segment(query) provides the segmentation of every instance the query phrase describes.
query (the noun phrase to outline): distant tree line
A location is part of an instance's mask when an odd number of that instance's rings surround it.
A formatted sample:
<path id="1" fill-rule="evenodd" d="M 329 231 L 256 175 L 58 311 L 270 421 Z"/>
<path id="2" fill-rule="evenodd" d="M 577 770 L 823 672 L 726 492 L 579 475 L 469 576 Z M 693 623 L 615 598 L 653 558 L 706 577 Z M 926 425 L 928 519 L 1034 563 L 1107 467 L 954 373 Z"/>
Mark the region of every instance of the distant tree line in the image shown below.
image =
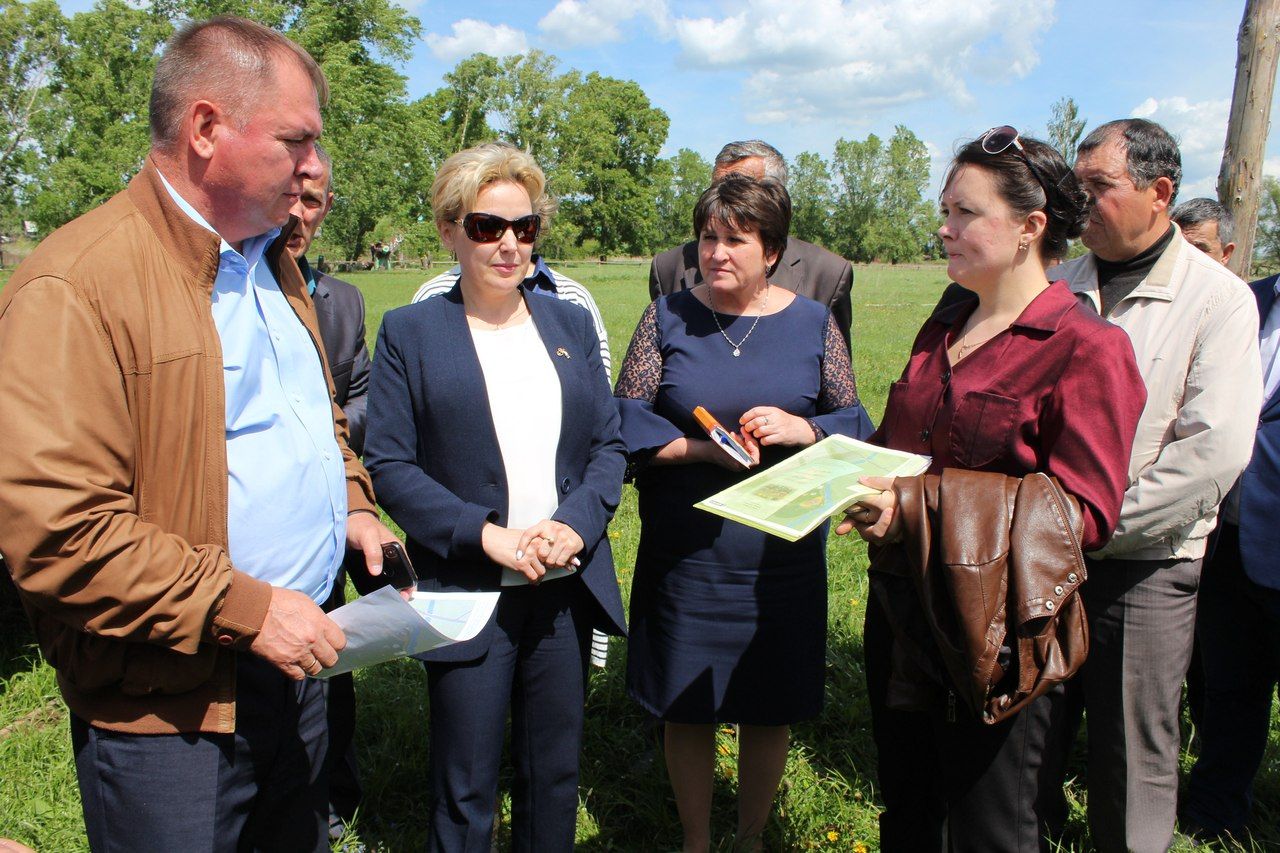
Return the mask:
<path id="1" fill-rule="evenodd" d="M 503 139 L 533 152 L 549 175 L 551 189 L 560 200 L 560 213 L 542 248 L 548 256 L 645 255 L 690 239 L 693 205 L 710 180 L 711 165 L 688 148 L 662 158 L 670 121 L 635 82 L 564 68 L 556 57 L 537 51 L 501 59 L 478 53 L 457 63 L 435 92 L 410 100 L 401 68 L 421 34 L 420 21 L 390 0 L 155 0 L 149 3 L 99 0 L 91 10 L 65 17 L 55 0 L 0 0 L 0 232 L 14 234 L 29 220 L 44 234 L 110 198 L 140 169 L 148 147 L 147 101 L 155 61 L 165 41 L 184 20 L 220 14 L 241 14 L 282 30 L 314 55 L 331 82 L 331 100 L 324 112 L 324 142 L 335 160 L 335 206 L 324 226 L 319 248 L 334 257 L 362 258 L 371 242 L 402 236 L 401 251 L 410 256 L 441 252 L 431 219 L 428 191 L 437 167 L 451 153 L 484 140 Z M 930 160 L 922 140 L 900 125 L 889 139 L 838 140 L 830 159 L 805 151 L 791 164 L 796 236 L 824 245 L 856 261 L 913 261 L 935 252 L 935 200 L 926 200 Z"/>

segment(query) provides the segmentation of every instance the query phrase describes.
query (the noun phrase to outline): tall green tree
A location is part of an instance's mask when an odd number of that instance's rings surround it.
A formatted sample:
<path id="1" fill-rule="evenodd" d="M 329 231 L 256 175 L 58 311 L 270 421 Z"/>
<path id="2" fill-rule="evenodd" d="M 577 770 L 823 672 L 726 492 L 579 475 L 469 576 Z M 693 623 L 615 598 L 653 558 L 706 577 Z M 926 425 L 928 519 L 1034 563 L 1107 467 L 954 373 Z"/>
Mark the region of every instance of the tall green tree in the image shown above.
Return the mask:
<path id="1" fill-rule="evenodd" d="M 918 260 L 923 256 L 926 246 L 932 239 L 932 206 L 925 203 L 924 196 L 929 180 L 929 158 L 926 146 L 911 130 L 899 124 L 884 151 L 883 182 L 879 195 L 878 215 L 873 219 L 868 247 L 874 259 L 896 263 Z"/>
<path id="2" fill-rule="evenodd" d="M 556 176 L 560 187 L 563 217 L 579 231 L 578 242 L 593 240 L 601 253 L 648 254 L 658 238 L 656 197 L 658 193 L 653 178 L 656 160 L 667 135 L 670 120 L 663 111 L 653 106 L 639 85 L 632 81 L 622 81 L 592 72 L 569 92 L 567 114 L 559 141 L 560 163 Z"/>
<path id="3" fill-rule="evenodd" d="M 558 72 L 559 61 L 555 57 L 540 51 L 534 50 L 525 54 L 510 56 L 502 60 L 492 109 L 496 116 L 500 136 L 506 141 L 532 154 L 548 174 L 554 174 L 558 161 L 557 141 L 567 114 L 567 94 L 582 81 L 578 71 Z"/>
<path id="4" fill-rule="evenodd" d="M 439 131 L 435 136 L 435 147 L 431 153 L 437 164 L 452 154 L 497 136 L 486 120 L 497 102 L 501 67 L 495 58 L 486 54 L 475 54 L 458 63 L 453 70 L 444 75 L 444 87 L 414 103 L 413 111 L 423 122 L 439 124 Z"/>
<path id="5" fill-rule="evenodd" d="M 813 152 L 802 152 L 789 167 L 789 190 L 792 202 L 791 234 L 799 239 L 825 246 L 832 245 L 834 198 L 831 169 L 822 156 Z"/>
<path id="6" fill-rule="evenodd" d="M 887 144 L 873 133 L 863 141 L 837 140 L 832 166 L 835 188 L 832 238 L 835 250 L 857 262 L 885 261 L 895 263 L 920 260 L 933 244 L 932 232 L 936 226 L 932 203 L 924 201 L 929 179 L 929 158 L 926 146 L 909 128 L 899 125 Z"/>
<path id="7" fill-rule="evenodd" d="M 47 120 L 51 106 L 50 82 L 55 65 L 62 53 L 66 22 L 55 0 L 35 0 L 29 3 L 18 0 L 0 0 L 0 231 L 17 227 L 20 184 L 29 181 L 38 164 L 38 143 L 42 122 Z"/>
<path id="8" fill-rule="evenodd" d="M 654 180 L 658 187 L 657 206 L 657 234 L 654 249 L 680 245 L 693 237 L 693 212 L 698 198 L 711 183 L 712 165 L 698 153 L 686 148 L 681 148 L 671 157 L 658 161 L 659 169 L 655 170 Z"/>
<path id="9" fill-rule="evenodd" d="M 871 134 L 863 141 L 838 139 L 836 143 L 832 163 L 834 179 L 834 214 L 831 231 L 832 250 L 847 258 L 859 262 L 868 262 L 874 259 L 874 252 L 871 242 L 871 229 L 879 209 L 879 194 L 884 182 L 884 144 L 877 135 Z"/>
<path id="10" fill-rule="evenodd" d="M 1255 239 L 1255 249 L 1253 270 L 1255 274 L 1270 275 L 1280 271 L 1280 182 L 1274 177 L 1268 176 L 1263 179 Z"/>
<path id="11" fill-rule="evenodd" d="M 330 102 L 323 112 L 325 127 L 323 141 L 333 158 L 335 205 L 324 223 L 325 244 L 336 246 L 347 259 L 361 258 L 375 228 L 385 218 L 407 226 L 426 210 L 426 189 L 433 174 L 430 145 L 440 134 L 439 124 L 427 120 L 408 103 L 404 76 L 390 62 L 405 63 L 422 31 L 419 20 L 388 0 L 348 0 L 332 4 L 300 2 L 288 21 L 287 34 L 310 52 L 324 71 L 330 87 Z"/>
<path id="12" fill-rule="evenodd" d="M 1068 165 L 1073 165 L 1076 158 L 1076 152 L 1087 122 L 1080 118 L 1078 107 L 1072 97 L 1062 97 L 1051 106 L 1051 118 L 1047 128 L 1048 142 L 1062 154 Z"/>
<path id="13" fill-rule="evenodd" d="M 67 24 L 65 48 L 53 64 L 50 85 L 51 101 L 40 141 L 43 164 L 36 183 L 31 216 L 46 233 L 103 202 L 121 189 L 140 168 L 149 146 L 148 101 L 157 53 L 174 28 L 169 20 L 149 10 L 136 8 L 123 0 L 98 0 L 92 10 L 74 15 Z"/>

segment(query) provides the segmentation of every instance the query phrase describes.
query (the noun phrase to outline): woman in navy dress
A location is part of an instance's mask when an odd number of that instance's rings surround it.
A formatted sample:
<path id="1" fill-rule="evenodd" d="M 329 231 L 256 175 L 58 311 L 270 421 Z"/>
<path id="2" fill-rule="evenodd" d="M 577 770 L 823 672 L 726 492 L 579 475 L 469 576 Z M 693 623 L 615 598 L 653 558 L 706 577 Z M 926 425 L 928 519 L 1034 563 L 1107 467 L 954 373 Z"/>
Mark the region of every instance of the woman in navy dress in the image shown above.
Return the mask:
<path id="1" fill-rule="evenodd" d="M 622 412 L 622 433 L 635 474 L 642 530 L 631 601 L 627 679 L 629 694 L 665 723 L 665 751 L 688 851 L 708 850 L 715 723 L 739 723 L 740 755 L 738 849 L 757 849 L 785 763 L 790 724 L 817 716 L 822 706 L 826 618 L 825 527 L 793 544 L 694 508 L 693 504 L 752 474 L 709 440 L 691 411 L 702 405 L 729 429 L 740 428 L 742 442 L 763 469 L 829 434 L 866 435 L 871 427 L 859 403 L 846 345 L 827 307 L 768 283 L 767 275 L 785 247 L 791 202 L 780 182 L 730 175 L 703 194 L 694 210 L 703 285 L 658 299 L 645 310 L 614 389 Z"/>

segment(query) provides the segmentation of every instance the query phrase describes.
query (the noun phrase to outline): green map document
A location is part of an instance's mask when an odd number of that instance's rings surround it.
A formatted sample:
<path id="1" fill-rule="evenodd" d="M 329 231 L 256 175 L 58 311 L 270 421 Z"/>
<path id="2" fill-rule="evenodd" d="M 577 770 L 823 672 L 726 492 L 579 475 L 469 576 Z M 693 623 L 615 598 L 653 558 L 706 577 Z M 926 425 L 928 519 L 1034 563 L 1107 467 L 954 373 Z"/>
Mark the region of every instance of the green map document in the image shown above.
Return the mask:
<path id="1" fill-rule="evenodd" d="M 857 482 L 864 476 L 913 476 L 924 472 L 931 462 L 929 457 L 882 448 L 841 435 L 832 435 L 784 461 L 698 503 L 694 506 L 793 542 L 817 528 L 824 520 L 842 512 L 859 499 L 877 493 Z"/>

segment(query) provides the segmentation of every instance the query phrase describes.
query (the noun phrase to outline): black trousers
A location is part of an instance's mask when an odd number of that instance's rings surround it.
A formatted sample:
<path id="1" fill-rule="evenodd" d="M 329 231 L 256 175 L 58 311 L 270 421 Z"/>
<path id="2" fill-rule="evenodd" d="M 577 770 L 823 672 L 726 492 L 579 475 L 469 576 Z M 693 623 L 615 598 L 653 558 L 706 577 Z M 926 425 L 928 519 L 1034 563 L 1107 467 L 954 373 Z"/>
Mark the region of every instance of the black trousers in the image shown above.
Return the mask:
<path id="1" fill-rule="evenodd" d="M 294 682 L 257 657 L 243 653 L 238 657 L 236 731 L 232 734 L 129 735 L 97 728 L 72 715 L 71 732 L 88 839 L 93 852 L 226 853 L 239 851 L 328 851 L 326 784 L 321 768 L 327 739 L 323 685 L 314 679 Z"/>
<path id="2" fill-rule="evenodd" d="M 1061 833 L 1060 796 L 1061 752 L 1055 748 L 1065 722 L 1063 690 L 1060 686 L 1031 703 L 1011 719 L 995 725 L 984 724 L 958 700 L 952 715 L 945 706 L 931 713 L 894 710 L 885 705 L 894 637 L 882 610 L 873 599 L 868 605 L 864 636 L 865 661 L 880 784 L 885 807 L 879 818 L 881 849 L 887 853 L 928 853 L 932 851 L 987 853 L 1049 851 L 1048 838 Z"/>
<path id="3" fill-rule="evenodd" d="M 1190 776 L 1183 818 L 1212 833 L 1230 833 L 1240 839 L 1248 821 L 1252 803 L 1252 783 L 1262 761 L 1267 743 L 1272 703 L 1280 678 L 1280 591 L 1260 586 L 1247 577 L 1241 564 L 1238 526 L 1223 524 L 1211 563 L 1204 570 L 1200 586 L 1197 627 L 1202 653 L 1205 700 L 1201 715 L 1200 756 Z"/>
<path id="4" fill-rule="evenodd" d="M 329 746 L 325 761 L 325 771 L 328 775 L 330 806 L 330 817 L 345 822 L 351 822 L 361 801 L 362 795 L 355 749 L 356 707 L 353 674 L 347 673 L 327 679 L 327 715 L 329 731 Z M 327 614 L 345 604 L 346 571 L 340 570 L 334 584 L 333 592 L 322 608 Z"/>
<path id="5" fill-rule="evenodd" d="M 441 853 L 490 853 L 500 764 L 508 709 L 511 722 L 511 753 L 515 774 L 512 790 L 512 850 L 516 853 L 554 853 L 573 849 L 578 801 L 577 789 L 587 662 L 591 643 L 591 617 L 596 607 L 583 583 L 577 577 L 506 589 L 500 595 L 489 651 L 480 660 L 461 663 L 427 662 L 430 703 L 431 824 L 427 849 Z"/>

